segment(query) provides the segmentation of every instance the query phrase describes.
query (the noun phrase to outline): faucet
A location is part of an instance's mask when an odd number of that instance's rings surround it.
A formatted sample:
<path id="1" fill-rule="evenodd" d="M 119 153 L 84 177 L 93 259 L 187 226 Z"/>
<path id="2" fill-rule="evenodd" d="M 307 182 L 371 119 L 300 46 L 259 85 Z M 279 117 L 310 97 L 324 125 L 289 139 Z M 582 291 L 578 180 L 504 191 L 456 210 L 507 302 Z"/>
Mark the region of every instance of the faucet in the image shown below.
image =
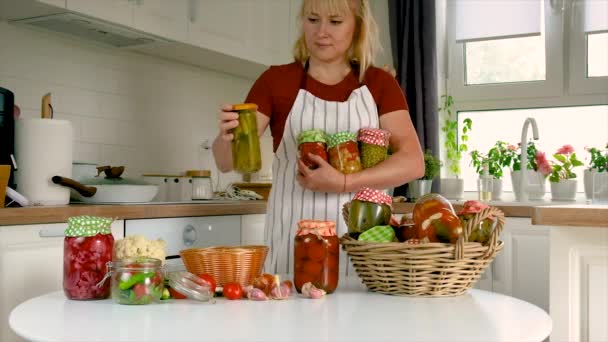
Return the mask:
<path id="1" fill-rule="evenodd" d="M 538 129 L 537 124 L 534 118 L 527 118 L 524 123 L 522 130 L 521 139 L 521 144 L 520 146 L 521 150 L 520 161 L 521 169 L 521 173 L 519 191 L 519 201 L 524 202 L 528 200 L 527 181 L 527 134 L 529 126 L 532 125 L 533 135 L 534 141 L 539 139 Z"/>

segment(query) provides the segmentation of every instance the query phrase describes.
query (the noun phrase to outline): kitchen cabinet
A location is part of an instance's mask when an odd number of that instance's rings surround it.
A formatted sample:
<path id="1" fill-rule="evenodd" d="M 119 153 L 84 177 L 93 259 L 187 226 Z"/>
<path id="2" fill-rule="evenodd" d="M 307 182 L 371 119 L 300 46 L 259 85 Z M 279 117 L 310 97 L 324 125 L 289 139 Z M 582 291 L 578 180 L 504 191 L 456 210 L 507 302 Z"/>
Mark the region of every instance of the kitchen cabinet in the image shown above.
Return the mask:
<path id="1" fill-rule="evenodd" d="M 500 237 L 505 244 L 501 253 L 497 256 L 492 265 L 492 291 L 522 299 L 538 306 L 549 313 L 549 262 L 550 244 L 549 239 L 550 227 L 544 226 L 533 226 L 529 218 L 517 218 L 507 217 L 505 227 Z"/>
<path id="2" fill-rule="evenodd" d="M 0 342 L 21 341 L 8 327 L 8 317 L 12 309 L 25 300 L 53 291 L 62 290 L 63 272 L 63 248 L 64 232 L 67 227 L 67 223 L 58 223 L 56 224 L 22 225 L 16 226 L 0 226 L 0 235 L 0 283 Z M 123 221 L 115 221 L 112 225 L 112 232 L 115 239 L 123 238 Z"/>
<path id="3" fill-rule="evenodd" d="M 264 245 L 265 243 L 264 228 L 265 230 L 265 222 L 266 214 L 255 214 L 251 215 L 241 215 L 241 244 L 246 245 Z"/>
<path id="4" fill-rule="evenodd" d="M 67 0 L 67 9 L 72 11 L 77 12 L 96 18 L 126 26 L 132 26 L 133 22 L 133 10 L 134 2 L 127 0 L 109 0 L 105 1 L 93 0 Z"/>

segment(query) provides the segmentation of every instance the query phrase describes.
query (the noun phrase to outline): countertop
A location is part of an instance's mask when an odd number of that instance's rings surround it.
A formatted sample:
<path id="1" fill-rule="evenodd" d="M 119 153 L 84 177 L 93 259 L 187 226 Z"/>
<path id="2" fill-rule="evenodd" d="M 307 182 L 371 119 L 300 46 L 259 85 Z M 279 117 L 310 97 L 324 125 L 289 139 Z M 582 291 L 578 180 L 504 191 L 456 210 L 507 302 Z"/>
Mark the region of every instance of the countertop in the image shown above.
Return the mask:
<path id="1" fill-rule="evenodd" d="M 532 224 L 539 225 L 568 226 L 577 227 L 603 227 L 608 228 L 608 204 L 604 205 L 584 205 L 577 204 L 573 205 L 558 205 L 538 207 L 535 208 L 532 216 Z"/>
<path id="2" fill-rule="evenodd" d="M 45 206 L 21 208 L 0 208 L 0 226 L 10 225 L 57 223 L 67 222 L 68 217 L 80 215 L 95 215 L 112 217 L 116 219 L 137 219 L 229 215 L 266 214 L 267 201 L 262 200 L 240 201 L 221 200 L 217 201 L 196 201 L 163 203 L 155 202 L 135 204 L 73 204 L 61 206 Z M 548 225 L 581 220 L 585 223 L 589 213 L 595 218 L 593 222 L 601 221 L 603 217 L 608 217 L 608 213 L 602 210 L 586 204 L 584 200 L 579 200 L 555 207 L 556 202 L 544 201 L 516 202 L 510 194 L 503 194 L 503 200 L 488 203 L 502 210 L 506 217 L 531 217 L 536 224 Z M 393 213 L 402 214 L 413 212 L 414 203 L 393 203 Z M 455 209 L 459 210 L 466 199 L 475 199 L 475 193 L 465 193 L 465 200 L 458 200 L 452 201 Z M 563 213 L 557 208 L 568 208 Z"/>
<path id="3" fill-rule="evenodd" d="M 60 292 L 55 292 L 31 299 L 17 306 L 10 314 L 9 325 L 19 336 L 31 341 L 81 341 L 93 339 L 97 341 L 342 341 L 394 341 L 398 340 L 433 341 L 541 341 L 551 333 L 552 321 L 546 312 L 530 303 L 500 294 L 474 289 L 460 296 L 441 298 L 420 298 L 391 296 L 369 292 L 356 279 L 352 278 L 346 286 L 343 281 L 336 292 L 318 300 L 306 299 L 293 294 L 288 300 L 258 302 L 246 300 L 231 301 L 221 298 L 216 299 L 214 304 L 183 300 L 176 300 L 143 306 L 115 305 L 111 300 L 93 301 L 70 301 Z"/>

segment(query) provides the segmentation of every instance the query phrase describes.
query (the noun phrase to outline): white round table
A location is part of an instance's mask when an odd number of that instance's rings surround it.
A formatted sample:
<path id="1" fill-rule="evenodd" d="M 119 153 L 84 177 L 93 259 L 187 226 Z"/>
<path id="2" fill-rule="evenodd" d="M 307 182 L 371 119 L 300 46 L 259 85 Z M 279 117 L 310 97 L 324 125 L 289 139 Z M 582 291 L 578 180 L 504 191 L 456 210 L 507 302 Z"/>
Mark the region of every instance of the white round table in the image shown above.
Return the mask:
<path id="1" fill-rule="evenodd" d="M 366 291 L 356 280 L 342 283 L 336 292 L 319 300 L 305 299 L 293 294 L 288 300 L 258 302 L 245 300 L 229 301 L 223 298 L 216 299 L 214 304 L 185 300 L 172 300 L 157 304 L 138 306 L 118 305 L 109 300 L 95 301 L 74 301 L 66 299 L 62 292 L 55 292 L 31 299 L 17 306 L 10 314 L 9 321 L 11 328 L 20 336 L 31 341 L 278 341 L 482 341 L 542 341 L 551 333 L 552 323 L 547 313 L 532 304 L 504 295 L 473 289 L 461 296 L 442 298 L 420 298 L 389 296 Z"/>

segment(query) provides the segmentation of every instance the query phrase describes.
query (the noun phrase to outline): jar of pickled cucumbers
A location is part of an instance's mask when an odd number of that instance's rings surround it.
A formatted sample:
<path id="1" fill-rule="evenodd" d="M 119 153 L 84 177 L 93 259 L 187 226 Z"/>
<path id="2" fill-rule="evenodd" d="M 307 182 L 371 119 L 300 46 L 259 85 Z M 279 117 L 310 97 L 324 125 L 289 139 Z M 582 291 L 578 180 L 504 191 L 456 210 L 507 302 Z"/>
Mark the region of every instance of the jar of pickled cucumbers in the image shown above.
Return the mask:
<path id="1" fill-rule="evenodd" d="M 232 141 L 232 157 L 234 170 L 242 174 L 248 174 L 256 172 L 261 169 L 261 158 L 260 145 L 257 127 L 257 121 L 256 116 L 257 108 L 256 104 L 248 103 L 233 105 L 233 110 L 239 113 L 239 125 L 232 130 L 234 137 Z"/>
<path id="2" fill-rule="evenodd" d="M 298 148 L 301 161 L 310 169 L 315 169 L 319 166 L 308 156 L 311 154 L 316 155 L 327 161 L 328 161 L 326 138 L 326 133 L 321 130 L 307 130 L 301 132 L 298 136 L 297 140 L 298 142 Z"/>
<path id="3" fill-rule="evenodd" d="M 372 167 L 387 159 L 388 153 L 390 132 L 381 129 L 371 128 L 363 128 L 359 130 L 358 139 L 361 144 L 361 161 L 363 169 Z"/>
<path id="4" fill-rule="evenodd" d="M 392 210 L 392 197 L 379 190 L 368 188 L 362 188 L 353 198 L 349 206 L 348 232 L 358 234 L 376 226 L 388 225 L 390 221 Z"/>
<path id="5" fill-rule="evenodd" d="M 297 291 L 301 292 L 302 286 L 308 282 L 320 289 L 324 290 L 328 293 L 332 293 L 338 287 L 339 261 L 339 240 L 336 233 L 334 221 L 327 221 L 303 220 L 298 223 L 298 229 L 296 233 L 294 244 L 294 285 Z"/>
<path id="6" fill-rule="evenodd" d="M 328 136 L 328 145 L 327 143 L 330 164 L 342 173 L 347 174 L 358 172 L 362 170 L 358 146 L 355 133 L 347 132 L 340 132 Z"/>

